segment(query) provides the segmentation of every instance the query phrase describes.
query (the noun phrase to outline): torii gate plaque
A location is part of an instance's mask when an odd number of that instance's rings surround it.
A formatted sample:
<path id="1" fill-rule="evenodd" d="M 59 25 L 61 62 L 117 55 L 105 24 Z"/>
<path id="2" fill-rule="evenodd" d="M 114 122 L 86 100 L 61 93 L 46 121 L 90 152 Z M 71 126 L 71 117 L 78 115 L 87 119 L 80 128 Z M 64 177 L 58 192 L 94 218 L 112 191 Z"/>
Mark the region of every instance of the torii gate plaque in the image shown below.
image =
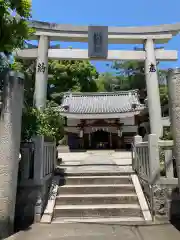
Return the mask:
<path id="1" fill-rule="evenodd" d="M 108 54 L 108 27 L 106 26 L 89 26 L 88 29 L 88 57 L 92 59 L 106 59 Z"/>

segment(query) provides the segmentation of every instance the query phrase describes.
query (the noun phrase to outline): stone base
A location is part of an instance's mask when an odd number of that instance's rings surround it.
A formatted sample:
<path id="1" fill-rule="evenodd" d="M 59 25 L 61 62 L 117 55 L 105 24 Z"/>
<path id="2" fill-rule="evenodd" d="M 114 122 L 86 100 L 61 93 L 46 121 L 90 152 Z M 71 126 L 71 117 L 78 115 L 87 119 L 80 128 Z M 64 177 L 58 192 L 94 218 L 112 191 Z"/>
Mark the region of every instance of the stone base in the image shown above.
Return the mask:
<path id="1" fill-rule="evenodd" d="M 49 191 L 51 184 L 52 179 L 51 177 L 46 181 L 45 180 L 44 185 L 40 186 L 36 186 L 34 185 L 30 186 L 18 187 L 16 200 L 15 219 L 15 231 L 18 231 L 22 229 L 26 228 L 31 224 L 35 222 L 39 222 L 40 220 L 45 207 L 49 196 Z"/>
<path id="2" fill-rule="evenodd" d="M 180 217 L 180 207 L 179 209 L 180 203 L 180 195 L 177 189 L 177 187 L 169 186 L 155 185 L 153 189 L 154 195 L 154 200 L 155 214 L 157 219 L 158 217 L 158 220 L 170 220 L 175 217 Z"/>
<path id="3" fill-rule="evenodd" d="M 153 186 L 153 196 L 154 212 L 155 220 L 158 222 L 167 222 L 174 218 L 180 218 L 180 195 L 176 186 L 156 184 L 156 185 Z M 141 185 L 142 183 L 144 193 L 150 203 L 150 190 L 147 183 L 142 181 L 141 180 Z"/>

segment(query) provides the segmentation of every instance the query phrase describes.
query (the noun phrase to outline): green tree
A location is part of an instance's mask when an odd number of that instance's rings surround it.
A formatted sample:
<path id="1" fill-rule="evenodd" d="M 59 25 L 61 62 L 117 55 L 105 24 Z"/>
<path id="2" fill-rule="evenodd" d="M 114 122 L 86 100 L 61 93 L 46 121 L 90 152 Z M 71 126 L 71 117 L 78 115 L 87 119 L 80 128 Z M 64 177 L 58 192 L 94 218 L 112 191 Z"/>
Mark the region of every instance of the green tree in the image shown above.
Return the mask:
<path id="1" fill-rule="evenodd" d="M 165 70 L 160 69 L 158 72 L 159 82 L 160 84 L 159 89 L 160 95 L 161 105 L 164 106 L 168 104 L 169 99 L 168 92 L 167 77 L 168 72 L 169 71 Z"/>
<path id="2" fill-rule="evenodd" d="M 18 72 L 20 72 L 24 73 L 25 78 L 24 85 L 24 102 L 25 106 L 33 106 L 33 101 L 34 91 L 35 81 L 36 65 L 36 61 L 34 60 L 21 60 L 17 59 L 19 60 L 15 60 L 11 67 L 12 67 L 12 69 Z"/>
<path id="3" fill-rule="evenodd" d="M 46 107 L 43 111 L 39 111 L 38 109 L 31 107 L 27 106 L 27 107 L 23 109 L 22 124 L 22 126 L 21 137 L 23 141 L 27 141 L 31 139 L 32 136 L 37 135 L 43 135 L 46 137 L 48 137 L 56 139 L 57 144 L 59 140 L 61 140 L 64 135 L 63 124 L 64 119 L 56 109 L 57 105 L 53 102 L 48 102 Z"/>
<path id="4" fill-rule="evenodd" d="M 82 61 L 66 60 L 60 61 L 57 60 L 53 61 L 49 61 L 49 73 L 51 77 L 48 82 L 48 98 L 54 100 L 58 103 L 60 103 L 61 97 L 63 92 L 69 91 L 84 92 L 96 92 L 97 90 L 96 79 L 98 76 L 98 72 L 97 72 L 95 67 L 88 61 Z"/>
<path id="5" fill-rule="evenodd" d="M 132 61 L 115 61 L 112 66 L 112 68 L 116 70 L 116 73 L 117 77 L 119 80 L 121 87 L 122 90 L 138 89 L 141 90 L 146 88 L 145 76 L 144 71 L 144 62 Z"/>
<path id="6" fill-rule="evenodd" d="M 105 72 L 105 73 L 99 75 L 98 80 L 97 78 L 96 82 L 98 89 L 98 91 L 103 92 L 108 91 L 106 92 L 110 92 L 113 91 L 118 90 L 119 86 L 119 80 L 116 76 L 109 72 Z"/>
<path id="7" fill-rule="evenodd" d="M 160 86 L 159 90 L 160 94 L 161 105 L 164 106 L 168 104 L 169 97 L 168 96 L 168 88 L 165 84 L 165 86 Z"/>
<path id="8" fill-rule="evenodd" d="M 116 71 L 113 73 L 107 72 L 103 74 L 100 75 L 97 81 L 97 85 L 99 90 L 102 91 L 114 91 L 123 90 L 138 89 L 140 90 L 145 89 L 146 85 L 145 83 L 144 68 L 144 64 L 143 62 L 131 61 L 116 61 L 112 64 L 111 68 Z"/>
<path id="9" fill-rule="evenodd" d="M 53 102 L 47 102 L 47 106 L 42 113 L 33 107 L 34 84 L 35 82 L 36 62 L 33 60 L 16 60 L 12 65 L 12 69 L 17 70 L 15 71 L 23 72 L 25 76 L 24 87 L 24 105 L 22 117 L 22 126 L 21 137 L 22 141 L 26 141 L 30 140 L 33 135 L 43 135 L 47 137 L 51 137 L 55 138 L 57 142 L 63 137 L 63 118 L 56 109 L 57 105 Z"/>
<path id="10" fill-rule="evenodd" d="M 140 90 L 140 94 L 143 94 L 143 97 L 146 97 L 146 82 L 144 68 L 144 62 L 132 61 L 123 61 L 119 62 L 115 61 L 112 66 L 112 68 L 116 70 L 116 78 L 118 78 L 119 79 L 120 89 L 123 90 L 137 89 Z M 160 99 L 162 107 L 168 103 L 168 89 L 166 83 L 167 74 L 167 70 L 157 69 L 158 73 L 159 87 Z"/>
<path id="11" fill-rule="evenodd" d="M 13 49 L 22 47 L 24 44 L 24 40 L 29 38 L 29 36 L 32 32 L 32 30 L 28 25 L 28 20 L 30 19 L 31 15 L 31 1 L 29 0 L 0 0 L 0 48 L 0 52 L 4 52 L 7 53 L 12 52 Z"/>
<path id="12" fill-rule="evenodd" d="M 47 96 L 48 100 L 53 100 L 59 104 L 60 104 L 61 99 L 63 92 L 69 91 L 96 92 L 98 88 L 95 80 L 98 76 L 98 73 L 93 65 L 91 65 L 89 61 L 49 61 L 49 76 L 47 90 Z M 34 90 L 35 83 L 36 63 L 34 60 L 15 60 L 12 66 L 14 70 L 22 72 L 25 74 L 25 102 L 27 106 L 32 106 L 33 102 Z"/>

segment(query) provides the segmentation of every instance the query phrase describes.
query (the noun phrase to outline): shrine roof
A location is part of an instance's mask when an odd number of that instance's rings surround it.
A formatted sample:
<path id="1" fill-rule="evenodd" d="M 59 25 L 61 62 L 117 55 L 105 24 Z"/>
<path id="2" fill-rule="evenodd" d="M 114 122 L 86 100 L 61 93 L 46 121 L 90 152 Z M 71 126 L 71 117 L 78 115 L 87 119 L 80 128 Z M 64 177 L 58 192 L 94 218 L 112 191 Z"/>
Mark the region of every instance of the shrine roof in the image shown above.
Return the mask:
<path id="1" fill-rule="evenodd" d="M 131 91 L 108 92 L 84 93 L 77 93 L 71 92 L 65 93 L 63 98 L 62 103 L 59 109 L 61 113 L 72 114 L 85 114 L 83 115 L 90 114 L 92 115 L 97 114 L 112 114 L 133 112 L 135 114 L 140 111 L 144 109 L 144 105 L 140 104 L 137 91 L 133 90 Z"/>

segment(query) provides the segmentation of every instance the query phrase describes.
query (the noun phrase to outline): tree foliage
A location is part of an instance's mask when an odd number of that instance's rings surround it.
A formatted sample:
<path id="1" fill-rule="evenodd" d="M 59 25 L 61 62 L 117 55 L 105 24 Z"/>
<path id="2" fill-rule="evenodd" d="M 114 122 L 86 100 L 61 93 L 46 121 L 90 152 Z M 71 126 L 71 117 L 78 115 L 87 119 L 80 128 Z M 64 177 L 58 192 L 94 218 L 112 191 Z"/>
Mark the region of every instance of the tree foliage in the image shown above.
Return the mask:
<path id="1" fill-rule="evenodd" d="M 47 106 L 44 110 L 42 113 L 42 111 L 38 111 L 33 105 L 34 87 L 35 82 L 36 62 L 33 60 L 19 60 L 14 62 L 12 66 L 12 69 L 16 71 L 23 72 L 25 76 L 24 87 L 24 105 L 22 119 L 22 140 L 26 141 L 30 139 L 33 135 L 43 135 L 47 137 L 53 137 L 55 138 L 57 142 L 63 137 L 63 118 L 56 109 L 57 105 L 53 102 L 47 102 Z"/>
<path id="2" fill-rule="evenodd" d="M 14 48 L 18 48 L 23 46 L 24 42 L 24 40 L 29 38 L 29 36 L 32 32 L 32 30 L 28 25 L 28 20 L 30 19 L 31 15 L 31 1 L 29 0 L 0 0 L 0 52 L 11 52 Z"/>
<path id="3" fill-rule="evenodd" d="M 98 91 L 103 92 L 107 92 L 105 91 L 109 92 L 117 90 L 119 90 L 120 83 L 118 78 L 111 73 L 110 72 L 106 72 L 104 73 L 99 75 L 98 80 L 97 78 L 96 83 L 97 85 Z"/>
<path id="4" fill-rule="evenodd" d="M 140 90 L 145 89 L 146 84 L 145 82 L 144 67 L 144 63 L 135 61 L 114 61 L 111 67 L 114 71 L 115 69 L 115 74 L 111 73 L 109 73 L 101 74 L 98 79 L 97 82 L 98 87 L 104 91 L 112 91 L 123 90 L 138 89 Z"/>
<path id="5" fill-rule="evenodd" d="M 169 97 L 168 96 L 168 88 L 165 84 L 164 86 L 160 86 L 159 90 L 160 94 L 161 105 L 164 106 L 168 104 Z"/>
<path id="6" fill-rule="evenodd" d="M 60 103 L 61 95 L 62 92 L 70 91 L 81 92 L 95 92 L 98 90 L 97 87 L 95 80 L 98 76 L 98 72 L 97 72 L 95 67 L 88 61 L 82 61 L 64 60 L 60 61 L 56 60 L 54 61 L 49 61 L 49 73 L 51 77 L 48 82 L 48 98 L 53 99 L 58 103 Z"/>
<path id="7" fill-rule="evenodd" d="M 12 65 L 11 68 L 15 71 L 24 73 L 25 78 L 24 85 L 24 102 L 25 106 L 33 106 L 33 101 L 34 91 L 35 81 L 36 65 L 36 61 L 34 60 L 15 60 Z"/>
<path id="8" fill-rule="evenodd" d="M 64 134 L 63 129 L 63 118 L 55 107 L 57 107 L 57 105 L 53 102 L 48 102 L 47 107 L 43 110 L 45 111 L 40 111 L 35 108 L 31 107 L 27 107 L 23 109 L 22 124 L 22 137 L 21 135 L 22 140 L 27 141 L 31 139 L 33 135 L 43 135 L 47 137 L 52 137 L 56 139 L 57 143 L 62 138 Z"/>
<path id="9" fill-rule="evenodd" d="M 135 89 L 139 90 L 140 96 L 140 98 L 145 98 L 147 94 L 146 93 L 146 82 L 144 68 L 144 62 L 132 61 L 115 61 L 112 65 L 112 69 L 115 70 L 115 74 L 109 73 L 101 74 L 98 79 L 97 82 L 98 89 L 100 89 L 100 91 L 108 91 L 127 90 Z M 167 104 L 168 104 L 168 89 L 166 84 L 167 71 L 165 70 L 158 69 L 159 90 L 160 96 L 161 105 L 163 106 Z"/>
<path id="10" fill-rule="evenodd" d="M 49 74 L 47 90 L 47 99 L 52 101 L 52 100 L 59 104 L 61 101 L 62 93 L 69 91 L 84 92 L 97 92 L 98 88 L 96 82 L 96 78 L 98 77 L 98 73 L 93 65 L 88 61 L 57 61 L 49 61 L 48 66 L 49 67 L 48 72 Z M 34 89 L 35 81 L 36 65 L 36 61 L 32 60 L 15 60 L 12 66 L 14 70 L 22 72 L 25 74 L 25 101 L 28 105 L 32 105 L 33 103 Z"/>
<path id="11" fill-rule="evenodd" d="M 112 68 L 116 70 L 116 73 L 117 77 L 119 80 L 120 87 L 122 90 L 137 89 L 141 90 L 146 88 L 145 76 L 144 71 L 144 62 L 132 61 L 115 61 L 112 66 Z"/>
<path id="12" fill-rule="evenodd" d="M 170 128 L 171 127 L 164 127 L 163 132 L 163 136 L 160 138 L 163 140 L 173 140 L 173 137 L 172 132 Z"/>

